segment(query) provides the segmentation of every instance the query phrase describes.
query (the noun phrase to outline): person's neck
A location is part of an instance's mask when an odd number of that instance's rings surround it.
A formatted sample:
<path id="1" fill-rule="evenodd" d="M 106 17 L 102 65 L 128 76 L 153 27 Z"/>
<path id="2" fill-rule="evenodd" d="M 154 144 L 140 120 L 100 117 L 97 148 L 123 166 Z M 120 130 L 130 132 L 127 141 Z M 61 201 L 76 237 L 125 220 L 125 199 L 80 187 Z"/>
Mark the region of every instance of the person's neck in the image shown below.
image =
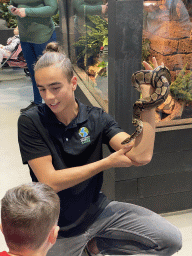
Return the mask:
<path id="1" fill-rule="evenodd" d="M 11 256 L 46 256 L 48 252 L 51 247 L 49 243 L 45 242 L 39 249 L 35 250 L 26 249 L 20 248 L 19 252 L 14 250 L 12 250 L 10 249 L 8 253 Z"/>
<path id="2" fill-rule="evenodd" d="M 56 114 L 57 119 L 61 122 L 65 124 L 66 126 L 70 124 L 73 119 L 78 115 L 79 109 L 78 103 L 75 100 L 74 103 L 71 105 L 70 105 L 68 109 L 67 109 L 63 112 Z"/>
<path id="3" fill-rule="evenodd" d="M 11 256 L 46 256 L 47 252 L 44 252 L 40 251 L 42 252 L 38 251 L 28 251 L 22 252 L 16 253 L 18 252 L 11 252 L 11 251 L 7 253 Z"/>

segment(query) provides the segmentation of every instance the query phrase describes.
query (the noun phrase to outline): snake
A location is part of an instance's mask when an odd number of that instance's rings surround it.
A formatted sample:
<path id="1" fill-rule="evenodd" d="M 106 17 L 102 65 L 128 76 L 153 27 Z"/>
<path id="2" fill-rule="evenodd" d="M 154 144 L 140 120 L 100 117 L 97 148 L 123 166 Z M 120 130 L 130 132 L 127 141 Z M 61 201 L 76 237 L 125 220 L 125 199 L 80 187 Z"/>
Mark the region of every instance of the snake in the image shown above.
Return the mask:
<path id="1" fill-rule="evenodd" d="M 131 79 L 133 87 L 138 91 L 141 92 L 141 90 L 140 85 L 145 83 L 146 84 L 151 84 L 151 86 L 155 89 L 154 93 L 147 97 L 136 100 L 134 104 L 133 105 L 133 109 L 132 124 L 136 127 L 135 132 L 132 133 L 129 137 L 124 140 L 121 144 L 126 144 L 130 142 L 134 139 L 142 132 L 143 128 L 143 123 L 141 119 L 141 112 L 145 110 L 149 110 L 156 107 L 160 105 L 167 99 L 169 92 L 171 81 L 171 77 L 169 69 L 164 65 L 160 65 L 162 66 L 159 66 L 153 70 L 141 70 L 136 72 L 132 74 L 132 78 Z"/>

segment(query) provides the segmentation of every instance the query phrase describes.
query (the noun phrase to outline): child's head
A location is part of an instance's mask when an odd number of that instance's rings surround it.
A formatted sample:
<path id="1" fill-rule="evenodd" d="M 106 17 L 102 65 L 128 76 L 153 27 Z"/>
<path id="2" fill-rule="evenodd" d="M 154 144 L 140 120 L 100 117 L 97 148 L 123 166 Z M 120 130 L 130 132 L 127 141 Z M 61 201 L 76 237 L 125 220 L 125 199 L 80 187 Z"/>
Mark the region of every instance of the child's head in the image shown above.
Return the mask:
<path id="1" fill-rule="evenodd" d="M 52 43 L 48 43 L 45 50 L 43 55 L 41 56 L 37 62 L 34 67 L 34 71 L 36 71 L 42 68 L 53 66 L 54 66 L 61 69 L 62 70 L 65 77 L 67 78 L 68 82 L 71 82 L 71 80 L 73 77 L 73 68 L 72 64 L 70 60 L 65 54 L 62 50 L 62 49 L 57 42 L 50 42 Z"/>
<path id="2" fill-rule="evenodd" d="M 7 191 L 5 195 L 1 201 L 1 217 L 2 229 L 8 248 L 12 251 L 33 250 L 37 250 L 44 244 L 54 226 L 57 226 L 57 222 L 59 217 L 60 209 L 60 201 L 58 195 L 54 192 L 52 188 L 44 184 L 38 182 L 36 183 L 31 183 L 18 186 Z"/>

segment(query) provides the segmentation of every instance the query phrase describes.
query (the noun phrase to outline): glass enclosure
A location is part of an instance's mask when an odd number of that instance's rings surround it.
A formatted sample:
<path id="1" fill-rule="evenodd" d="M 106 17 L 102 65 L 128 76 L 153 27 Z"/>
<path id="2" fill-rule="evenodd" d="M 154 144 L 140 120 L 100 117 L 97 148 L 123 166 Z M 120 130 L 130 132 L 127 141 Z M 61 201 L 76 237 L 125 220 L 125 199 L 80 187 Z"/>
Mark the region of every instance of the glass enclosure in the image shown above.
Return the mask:
<path id="1" fill-rule="evenodd" d="M 156 113 L 156 122 L 163 125 L 163 121 L 169 121 L 177 119 L 181 119 L 192 118 L 192 0 L 158 0 L 156 1 L 144 1 L 144 10 L 143 33 L 143 45 L 142 58 L 145 60 L 150 61 L 152 56 L 155 56 L 159 63 L 163 62 L 170 70 L 172 82 L 170 89 L 170 93 L 165 103 L 158 107 Z M 187 120 L 184 122 L 188 122 L 192 120 Z"/>
<path id="2" fill-rule="evenodd" d="M 158 107 L 156 111 L 156 119 L 157 125 L 163 125 L 164 121 L 171 121 L 177 119 L 188 119 L 187 123 L 192 116 L 192 0 L 165 0 L 147 1 L 143 0 L 143 28 L 142 55 L 141 62 L 144 60 L 150 62 L 154 55 L 160 64 L 163 62 L 170 70 L 172 82 L 169 95 L 165 103 Z M 70 54 L 74 67 L 75 71 L 84 84 L 103 108 L 108 111 L 108 83 L 108 1 L 104 0 L 75 0 L 68 1 L 69 19 L 68 25 L 70 37 L 69 38 L 69 48 Z"/>
<path id="3" fill-rule="evenodd" d="M 75 71 L 88 89 L 93 95 L 102 107 L 107 111 L 108 107 L 108 4 L 106 0 L 73 0 L 68 2 L 68 9 L 70 13 L 69 21 L 70 43 L 70 56 L 72 60 L 74 67 Z"/>

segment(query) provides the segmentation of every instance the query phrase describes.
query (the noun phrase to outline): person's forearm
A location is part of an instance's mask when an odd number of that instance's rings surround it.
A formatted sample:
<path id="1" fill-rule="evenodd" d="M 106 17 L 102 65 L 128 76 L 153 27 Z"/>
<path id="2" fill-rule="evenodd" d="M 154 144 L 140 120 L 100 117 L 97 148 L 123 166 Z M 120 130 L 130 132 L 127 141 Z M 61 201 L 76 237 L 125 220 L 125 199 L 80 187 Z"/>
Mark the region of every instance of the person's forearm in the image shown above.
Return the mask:
<path id="1" fill-rule="evenodd" d="M 58 192 L 74 186 L 90 178 L 91 178 L 101 172 L 110 168 L 110 163 L 108 159 L 105 158 L 103 159 L 93 163 L 88 164 L 83 166 L 75 167 L 67 169 L 57 170 L 51 173 L 50 178 L 49 176 L 49 181 L 48 185 L 50 185 L 58 194 Z"/>
<path id="2" fill-rule="evenodd" d="M 57 13 L 58 9 L 57 1 L 56 0 L 52 1 L 54 0 L 46 0 L 45 2 L 45 6 L 44 6 L 37 8 L 25 8 L 26 15 L 30 17 L 44 17 L 44 18 L 53 16 L 54 15 Z"/>
<path id="3" fill-rule="evenodd" d="M 141 119 L 143 122 L 143 129 L 140 135 L 135 139 L 135 143 L 133 148 L 127 154 L 128 157 L 133 161 L 137 163 L 139 164 L 137 165 L 142 165 L 146 164 L 150 162 L 153 154 L 154 143 L 155 137 L 155 107 L 154 109 L 143 111 L 141 114 Z"/>
<path id="4" fill-rule="evenodd" d="M 34 159 L 28 162 L 39 182 L 45 183 L 51 187 L 57 192 L 67 189 L 76 185 L 94 176 L 103 171 L 107 170 L 112 167 L 128 167 L 132 165 L 132 162 L 124 155 L 129 151 L 131 147 L 127 144 L 125 147 L 103 159 L 83 166 L 73 167 L 60 170 L 55 170 L 52 164 L 52 159 L 51 155 L 43 157 Z"/>

